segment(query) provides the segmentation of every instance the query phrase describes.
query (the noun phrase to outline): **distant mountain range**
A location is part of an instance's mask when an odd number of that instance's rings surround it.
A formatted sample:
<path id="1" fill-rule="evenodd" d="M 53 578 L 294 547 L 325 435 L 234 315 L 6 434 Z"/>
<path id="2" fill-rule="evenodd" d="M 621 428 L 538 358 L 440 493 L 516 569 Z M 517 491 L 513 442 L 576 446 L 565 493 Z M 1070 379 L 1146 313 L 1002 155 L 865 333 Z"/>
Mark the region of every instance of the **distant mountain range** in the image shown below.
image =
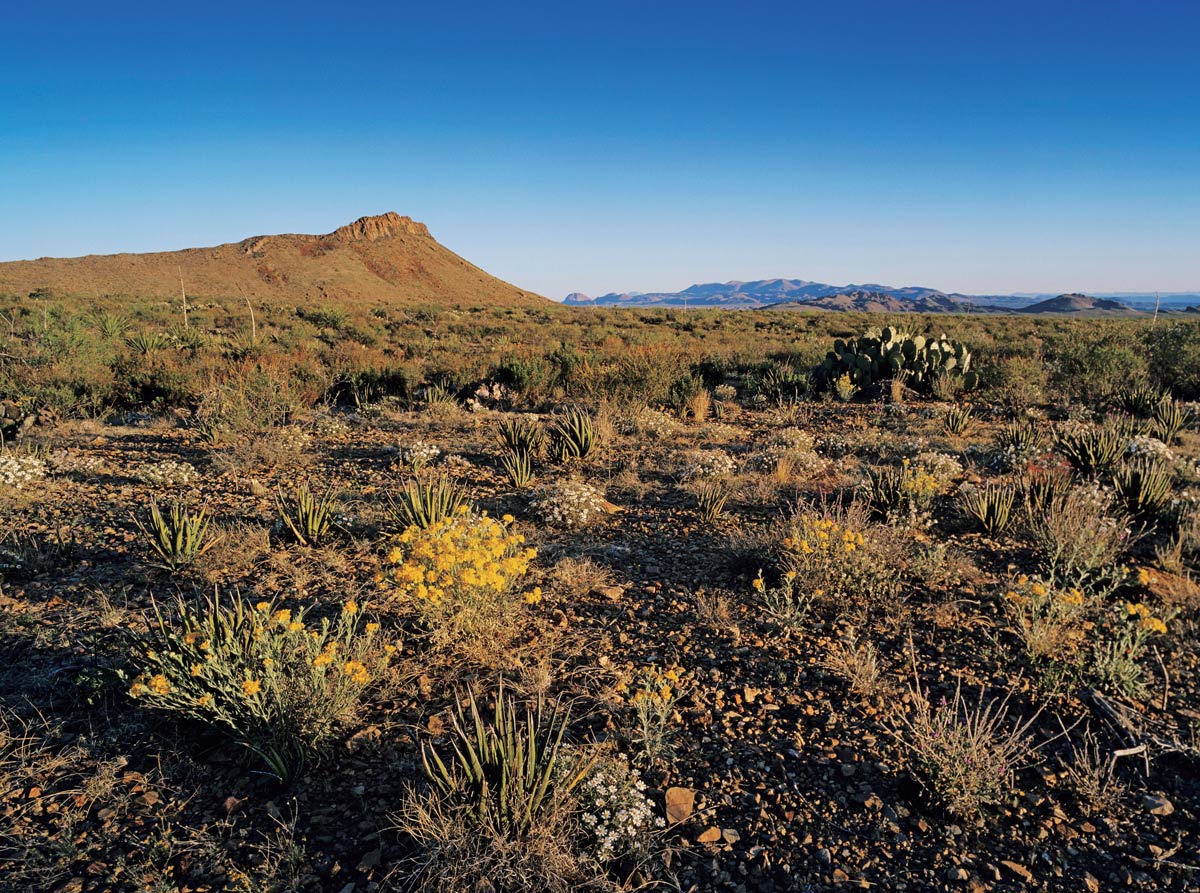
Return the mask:
<path id="1" fill-rule="evenodd" d="M 562 303 L 573 306 L 678 307 L 715 307 L 731 309 L 776 309 L 889 312 L 956 313 L 986 312 L 1131 314 L 1155 308 L 1154 293 L 1105 294 L 1101 296 L 1037 294 L 996 295 L 973 295 L 944 292 L 933 288 L 913 286 L 899 288 L 876 284 L 854 284 L 841 286 L 796 279 L 766 279 L 762 280 L 697 284 L 678 292 L 612 293 L 592 298 L 579 292 L 568 295 Z M 1200 303 L 1200 293 L 1174 293 L 1161 298 L 1162 310 L 1182 309 L 1189 304 Z"/>

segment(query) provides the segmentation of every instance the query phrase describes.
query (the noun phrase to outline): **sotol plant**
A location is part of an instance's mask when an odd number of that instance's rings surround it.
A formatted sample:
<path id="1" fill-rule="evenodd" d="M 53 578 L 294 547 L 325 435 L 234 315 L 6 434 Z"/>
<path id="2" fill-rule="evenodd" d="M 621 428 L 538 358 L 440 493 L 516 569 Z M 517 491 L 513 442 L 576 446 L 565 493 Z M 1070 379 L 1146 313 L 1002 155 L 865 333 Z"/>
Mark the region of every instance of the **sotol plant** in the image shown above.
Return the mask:
<path id="1" fill-rule="evenodd" d="M 456 514 L 464 507 L 470 508 L 466 493 L 461 487 L 443 475 L 435 480 L 411 480 L 395 497 L 389 496 L 389 515 L 394 524 L 402 531 L 412 527 L 425 529 Z"/>
<path id="2" fill-rule="evenodd" d="M 553 421 L 550 430 L 550 441 L 553 456 L 559 463 L 576 459 L 582 460 L 590 456 L 598 445 L 598 439 L 592 417 L 581 408 L 571 408 Z"/>

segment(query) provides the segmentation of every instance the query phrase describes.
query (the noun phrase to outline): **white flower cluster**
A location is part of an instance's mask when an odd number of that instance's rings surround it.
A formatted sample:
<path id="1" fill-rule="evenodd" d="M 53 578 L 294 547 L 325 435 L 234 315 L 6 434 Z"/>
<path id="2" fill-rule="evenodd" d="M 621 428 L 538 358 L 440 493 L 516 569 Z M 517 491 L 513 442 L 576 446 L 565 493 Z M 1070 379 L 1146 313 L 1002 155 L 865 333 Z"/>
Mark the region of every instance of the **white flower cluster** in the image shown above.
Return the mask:
<path id="1" fill-rule="evenodd" d="M 439 447 L 419 439 L 410 445 L 401 448 L 401 458 L 403 462 L 414 470 L 418 470 L 424 467 L 437 458 L 441 453 Z"/>
<path id="2" fill-rule="evenodd" d="M 550 526 L 568 529 L 584 527 L 596 522 L 605 512 L 603 495 L 595 488 L 581 481 L 565 480 L 551 485 L 539 491 L 534 500 L 533 507 L 539 516 Z"/>
<path id="3" fill-rule="evenodd" d="M 768 472 L 776 470 L 784 463 L 789 464 L 793 471 L 802 475 L 811 475 L 823 469 L 826 462 L 816 451 L 816 442 L 812 435 L 793 427 L 779 430 L 770 437 L 765 448 L 758 456 L 756 462 L 761 469 Z"/>
<path id="4" fill-rule="evenodd" d="M 664 820 L 654 814 L 652 803 L 646 795 L 646 786 L 635 769 L 630 767 L 625 757 L 621 756 L 601 762 L 580 788 L 580 797 L 582 809 L 581 822 L 593 838 L 594 854 L 599 861 L 607 862 L 630 853 L 640 853 L 646 849 L 647 838 L 653 829 L 664 827 Z"/>
<path id="5" fill-rule="evenodd" d="M 621 433 L 639 435 L 648 434 L 660 439 L 675 433 L 679 428 L 679 423 L 669 415 L 651 407 L 642 407 L 633 415 L 618 420 L 618 426 Z"/>
<path id="6" fill-rule="evenodd" d="M 0 454 L 0 485 L 13 489 L 18 489 L 25 484 L 45 476 L 45 463 L 36 456 L 26 454 L 22 455 L 5 452 Z"/>
<path id="7" fill-rule="evenodd" d="M 319 437 L 332 437 L 347 433 L 351 429 L 345 420 L 337 416 L 326 414 L 315 417 L 312 423 L 312 430 Z"/>
<path id="8" fill-rule="evenodd" d="M 737 396 L 737 390 L 734 386 L 727 384 L 720 384 L 713 389 L 712 394 L 714 398 L 722 402 L 731 402 L 735 400 Z"/>
<path id="9" fill-rule="evenodd" d="M 931 451 L 919 453 L 915 458 L 915 462 L 921 466 L 932 476 L 936 479 L 943 488 L 947 486 L 963 473 L 962 465 L 952 456 L 942 453 Z"/>
<path id="10" fill-rule="evenodd" d="M 308 433 L 297 426 L 291 425 L 278 429 L 274 434 L 274 439 L 280 453 L 299 453 L 308 448 L 311 443 L 311 438 Z"/>
<path id="11" fill-rule="evenodd" d="M 723 477 L 732 475 L 736 470 L 737 466 L 735 461 L 726 453 L 720 450 L 701 450 L 688 453 L 684 458 L 681 479 L 685 481 Z"/>
<path id="12" fill-rule="evenodd" d="M 1126 447 L 1125 455 L 1131 458 L 1137 458 L 1168 463 L 1174 461 L 1174 456 L 1167 444 L 1156 438 L 1146 435 L 1138 435 L 1133 438 Z"/>
<path id="13" fill-rule="evenodd" d="M 46 464 L 57 474 L 76 474 L 85 475 L 98 473 L 104 466 L 104 460 L 98 456 L 75 453 L 64 450 L 55 450 L 46 456 Z"/>
<path id="14" fill-rule="evenodd" d="M 168 486 L 183 485 L 193 482 L 198 476 L 196 469 L 190 463 L 171 460 L 164 460 L 141 467 L 137 472 L 137 477 L 145 483 L 161 486 Z"/>

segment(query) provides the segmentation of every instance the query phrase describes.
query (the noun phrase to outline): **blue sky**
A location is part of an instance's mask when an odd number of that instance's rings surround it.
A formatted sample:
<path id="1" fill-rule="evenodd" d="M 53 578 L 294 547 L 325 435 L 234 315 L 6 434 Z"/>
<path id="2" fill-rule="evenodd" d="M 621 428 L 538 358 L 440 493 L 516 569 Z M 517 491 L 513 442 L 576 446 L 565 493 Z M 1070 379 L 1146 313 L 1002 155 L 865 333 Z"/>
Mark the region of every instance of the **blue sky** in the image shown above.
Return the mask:
<path id="1" fill-rule="evenodd" d="M 168 249 L 212 244 L 273 232 L 326 232 L 363 214 L 394 210 L 424 221 L 444 244 L 498 276 L 554 298 L 571 291 L 675 290 L 696 282 L 788 276 L 831 282 L 918 284 L 975 293 L 1200 289 L 1200 4 L 1193 2 L 956 2 L 726 3 L 612 0 L 601 3 L 204 3 L 10 4 L 0 31 L 0 259 Z"/>

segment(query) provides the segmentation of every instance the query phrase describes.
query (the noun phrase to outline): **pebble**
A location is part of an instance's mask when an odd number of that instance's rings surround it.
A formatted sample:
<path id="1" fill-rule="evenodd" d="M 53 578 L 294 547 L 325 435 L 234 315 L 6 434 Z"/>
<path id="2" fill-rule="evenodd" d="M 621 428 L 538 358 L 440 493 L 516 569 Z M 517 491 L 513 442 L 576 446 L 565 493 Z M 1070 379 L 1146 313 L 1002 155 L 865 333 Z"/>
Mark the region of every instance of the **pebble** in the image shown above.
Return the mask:
<path id="1" fill-rule="evenodd" d="M 1144 809 L 1153 815 L 1162 816 L 1166 816 L 1171 815 L 1174 811 L 1174 806 L 1171 801 L 1164 797 L 1148 794 L 1142 796 L 1142 804 Z"/>

